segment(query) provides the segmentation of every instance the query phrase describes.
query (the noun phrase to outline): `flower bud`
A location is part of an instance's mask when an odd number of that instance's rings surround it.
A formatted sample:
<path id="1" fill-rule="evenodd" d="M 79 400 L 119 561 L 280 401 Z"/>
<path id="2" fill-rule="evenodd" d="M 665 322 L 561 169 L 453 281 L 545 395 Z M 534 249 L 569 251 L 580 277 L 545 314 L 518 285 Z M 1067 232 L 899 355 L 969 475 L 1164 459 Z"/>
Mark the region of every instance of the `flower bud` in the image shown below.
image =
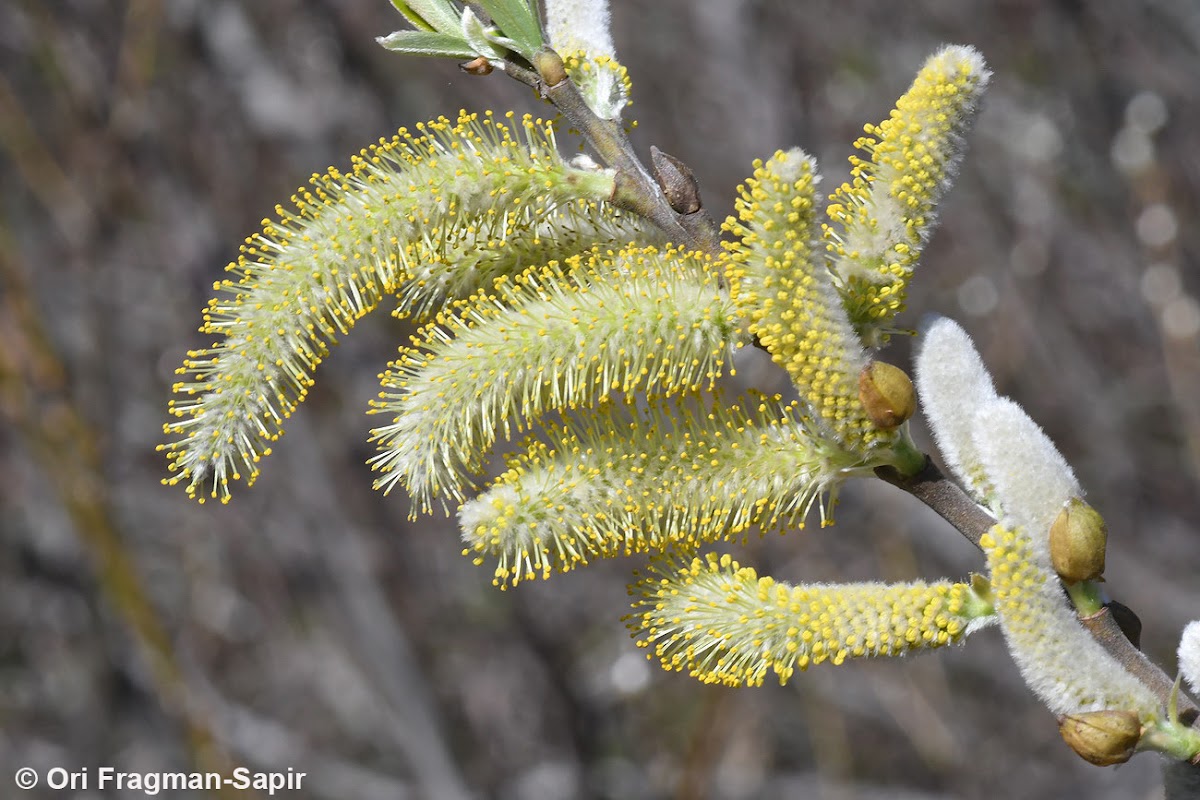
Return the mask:
<path id="1" fill-rule="evenodd" d="M 478 56 L 470 61 L 459 65 L 460 70 L 468 74 L 478 76 L 485 76 L 491 74 L 493 67 L 489 60 L 483 56 Z"/>
<path id="2" fill-rule="evenodd" d="M 691 169 L 682 161 L 652 146 L 651 153 L 653 170 L 655 179 L 662 189 L 670 205 L 675 212 L 683 215 L 695 213 L 702 208 L 698 183 Z"/>
<path id="3" fill-rule="evenodd" d="M 1100 514 L 1079 498 L 1073 497 L 1068 501 L 1051 526 L 1049 539 L 1052 564 L 1058 575 L 1069 583 L 1098 579 L 1105 569 L 1106 525 Z"/>
<path id="4" fill-rule="evenodd" d="M 1141 735 L 1141 722 L 1134 712 L 1122 710 L 1103 710 L 1066 715 L 1060 723 L 1060 733 L 1069 747 L 1088 762 L 1098 766 L 1108 766 L 1126 762 L 1134 753 Z"/>
<path id="5" fill-rule="evenodd" d="M 879 429 L 888 430 L 896 428 L 912 416 L 916 406 L 916 398 L 913 385 L 908 375 L 901 369 L 885 362 L 873 361 L 860 372 L 858 383 L 860 400 L 869 418 Z"/>
<path id="6" fill-rule="evenodd" d="M 557 86 L 568 78 L 562 58 L 553 49 L 543 48 L 534 54 L 532 61 L 535 68 L 547 87 Z"/>

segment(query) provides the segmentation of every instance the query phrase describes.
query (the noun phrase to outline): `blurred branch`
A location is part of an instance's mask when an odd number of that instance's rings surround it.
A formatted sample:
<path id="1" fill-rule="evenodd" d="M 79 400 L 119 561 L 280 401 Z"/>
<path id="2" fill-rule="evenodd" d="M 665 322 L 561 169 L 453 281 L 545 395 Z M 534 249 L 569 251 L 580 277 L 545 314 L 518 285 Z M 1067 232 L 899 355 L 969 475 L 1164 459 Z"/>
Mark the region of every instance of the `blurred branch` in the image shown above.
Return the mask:
<path id="1" fill-rule="evenodd" d="M 336 589 L 340 623 L 330 628 L 344 636 L 364 671 L 369 674 L 381 701 L 387 704 L 391 722 L 386 730 L 418 779 L 421 795 L 442 800 L 469 800 L 471 795 L 449 749 L 435 710 L 428 698 L 433 697 L 410 645 L 408 636 L 393 613 L 370 563 L 365 531 L 342 518 L 312 521 L 312 538 L 320 551 Z M 343 505 L 330 489 L 335 480 L 326 457 L 314 446 L 312 437 L 300 435 L 289 439 L 298 461 L 312 471 L 300 484 L 312 509 L 337 509 Z M 305 424 L 296 418 L 290 423 L 294 433 Z"/>
<path id="2" fill-rule="evenodd" d="M 94 217 L 90 203 L 79 191 L 43 142 L 43 138 L 34 127 L 9 82 L 0 73 L 0 150 L 5 153 L 31 193 L 36 197 L 53 220 L 61 236 L 75 247 L 81 245 L 87 237 L 87 230 L 93 227 Z M 9 258 L 13 250 L 6 242 L 4 258 Z M 5 267 L 6 272 L 15 271 L 15 267 Z"/>
<path id="3" fill-rule="evenodd" d="M 1164 794 L 1165 800 L 1193 800 L 1200 795 L 1200 766 L 1172 760 L 1164 760 L 1163 764 L 1164 778 Z"/>
<path id="4" fill-rule="evenodd" d="M 187 702 L 187 689 L 166 630 L 145 591 L 133 560 L 127 553 L 108 504 L 105 479 L 93 433 L 70 394 L 65 368 L 41 324 L 41 317 L 16 256 L 7 225 L 0 225 L 0 341 L 0 418 L 20 432 L 56 489 L 94 563 L 101 592 L 126 624 L 148 667 L 153 683 L 152 689 L 164 710 L 178 719 L 185 729 L 193 761 L 200 771 L 229 774 L 231 766 L 216 744 L 206 721 Z M 246 798 L 246 793 L 222 786 L 218 796 Z"/>
<path id="5" fill-rule="evenodd" d="M 283 771 L 292 768 L 305 772 L 302 788 L 317 797 L 338 800 L 351 797 L 357 800 L 408 800 L 415 797 L 437 797 L 432 795 L 417 795 L 409 785 L 399 779 L 351 762 L 314 750 L 284 724 L 229 701 L 197 674 L 191 684 L 198 689 L 193 699 L 211 711 L 215 734 L 223 746 L 262 770 Z"/>

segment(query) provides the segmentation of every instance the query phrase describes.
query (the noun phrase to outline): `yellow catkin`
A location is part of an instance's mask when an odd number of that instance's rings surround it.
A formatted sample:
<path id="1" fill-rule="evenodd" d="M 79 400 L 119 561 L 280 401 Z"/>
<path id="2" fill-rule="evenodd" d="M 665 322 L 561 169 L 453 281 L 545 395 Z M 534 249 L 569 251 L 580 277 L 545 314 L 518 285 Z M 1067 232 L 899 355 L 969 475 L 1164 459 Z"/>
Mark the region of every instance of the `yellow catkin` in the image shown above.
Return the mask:
<path id="1" fill-rule="evenodd" d="M 1109 709 L 1135 710 L 1145 722 L 1161 716 L 1160 703 L 1153 693 L 1119 664 L 1082 626 L 1045 554 L 1021 527 L 997 525 L 981 538 L 980 545 L 986 555 L 995 607 L 1010 651 L 1028 686 L 1055 714 L 1071 714 Z"/>
<path id="2" fill-rule="evenodd" d="M 900 655 L 912 651 L 933 649 L 960 641 L 969 631 L 970 586 L 950 582 L 895 584 L 875 583 L 791 586 L 741 566 L 728 555 L 709 554 L 685 564 L 659 563 L 651 574 L 634 587 L 635 605 L 629 624 L 644 646 L 669 670 L 683 671 L 705 682 L 732 686 L 761 685 L 770 673 L 785 683 L 795 672 L 825 662 L 839 665 L 849 658 Z"/>
<path id="3" fill-rule="evenodd" d="M 962 136 L 990 76 L 979 53 L 970 47 L 952 46 L 943 48 L 927 60 L 910 88 L 898 101 L 889 118 L 878 125 L 865 125 L 865 134 L 854 145 L 868 157 L 850 156 L 851 178 L 833 193 L 826 211 L 831 223 L 823 227 L 825 242 L 845 297 L 850 317 L 872 347 L 886 341 L 889 324 L 904 307 L 906 287 L 933 224 L 936 205 L 948 187 L 963 149 Z"/>
<path id="4" fill-rule="evenodd" d="M 525 451 L 509 459 L 508 468 L 484 494 L 464 504 L 459 516 L 466 548 L 482 562 L 485 557 L 495 559 L 495 582 L 501 585 L 572 569 L 597 559 L 658 550 L 668 546 L 693 549 L 715 540 L 743 535 L 751 529 L 802 527 L 811 508 L 819 507 L 823 523 L 828 509 L 822 497 L 838 479 L 838 456 L 811 433 L 795 408 L 764 399 L 754 411 L 732 402 L 706 407 L 695 395 L 669 400 L 649 399 L 635 415 L 609 407 L 591 410 L 566 424 L 551 426 L 542 437 L 528 442 Z"/>
<path id="5" fill-rule="evenodd" d="M 169 408 L 174 419 L 163 430 L 173 440 L 159 447 L 167 452 L 171 474 L 164 483 L 184 485 L 191 497 L 229 499 L 231 481 L 253 482 L 259 473 L 259 462 L 283 432 L 283 423 L 310 391 L 315 370 L 334 342 L 389 295 L 400 293 L 404 309 L 419 308 L 423 297 L 445 295 L 445 287 L 431 285 L 426 277 L 438 263 L 451 275 L 464 260 L 487 276 L 487 259 L 511 247 L 520 227 L 534 239 L 548 212 L 612 185 L 610 176 L 566 168 L 555 148 L 553 128 L 546 122 L 532 117 L 500 119 L 464 113 L 454 122 L 441 117 L 368 147 L 353 158 L 349 173 L 334 168 L 313 177 L 249 239 L 205 310 L 201 332 L 216 339 L 208 348 L 188 352 Z"/>
<path id="6" fill-rule="evenodd" d="M 767 162 L 755 162 L 753 175 L 739 189 L 735 216 L 725 222 L 725 228 L 738 238 L 726 245 L 731 255 L 727 266 L 731 296 L 750 321 L 750 328 L 775 361 L 787 370 L 814 416 L 824 422 L 845 448 L 864 454 L 877 444 L 891 442 L 894 434 L 876 428 L 859 399 L 858 377 L 867 360 L 823 261 L 815 252 L 815 218 L 814 199 L 816 179 L 811 160 L 798 150 L 777 153 Z"/>
<path id="7" fill-rule="evenodd" d="M 561 53 L 567 74 L 580 89 L 590 106 L 605 118 L 615 118 L 622 109 L 631 105 L 632 84 L 627 69 L 610 55 L 603 54 L 591 56 L 579 49 Z"/>
<path id="8" fill-rule="evenodd" d="M 627 397 L 638 390 L 664 394 L 711 388 L 739 340 L 739 325 L 734 306 L 721 291 L 707 255 L 632 245 L 617 251 L 596 249 L 558 263 L 529 268 L 516 278 L 497 283 L 493 291 L 449 308 L 421 331 L 382 377 L 383 390 L 372 411 L 394 415 L 391 423 L 374 428 L 372 436 L 380 451 L 371 466 L 380 473 L 376 486 L 386 490 L 399 483 L 413 496 L 416 511 L 428 511 L 435 496 L 461 502 L 474 487 L 471 476 L 481 470 L 496 438 L 527 429 L 546 412 L 591 406 L 611 395 Z"/>

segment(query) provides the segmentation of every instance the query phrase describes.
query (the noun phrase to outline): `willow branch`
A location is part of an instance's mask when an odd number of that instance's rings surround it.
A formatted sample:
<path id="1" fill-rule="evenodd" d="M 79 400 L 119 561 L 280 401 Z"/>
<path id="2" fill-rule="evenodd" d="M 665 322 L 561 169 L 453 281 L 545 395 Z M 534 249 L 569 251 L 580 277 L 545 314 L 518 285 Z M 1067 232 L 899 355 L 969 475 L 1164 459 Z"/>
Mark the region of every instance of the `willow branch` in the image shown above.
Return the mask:
<path id="1" fill-rule="evenodd" d="M 976 547 L 980 547 L 980 538 L 997 522 L 973 501 L 927 457 L 924 469 L 910 478 L 889 467 L 877 468 L 876 475 L 881 479 L 911 494 L 948 522 Z M 1080 621 L 1098 643 L 1128 671 L 1159 696 L 1165 706 L 1175 683 L 1139 650 L 1122 629 L 1113 613 L 1106 607 L 1097 613 L 1081 617 Z M 1182 692 L 1179 698 L 1180 717 L 1187 724 L 1197 725 L 1200 721 L 1200 711 Z"/>
<path id="2" fill-rule="evenodd" d="M 1174 687 L 1174 682 L 1129 641 L 1108 608 L 1103 608 L 1097 613 L 1082 617 L 1080 621 L 1091 634 L 1121 665 L 1166 702 Z M 1181 722 L 1195 726 L 1200 711 L 1181 691 L 1178 700 Z"/>
<path id="3" fill-rule="evenodd" d="M 879 478 L 911 494 L 942 517 L 978 548 L 983 535 L 996 524 L 996 520 L 966 495 L 958 485 L 946 477 L 927 456 L 925 467 L 915 475 L 905 476 L 892 467 L 879 467 L 875 472 Z"/>
<path id="4" fill-rule="evenodd" d="M 532 88 L 558 108 L 606 164 L 617 172 L 613 204 L 644 217 L 665 232 L 672 240 L 698 250 L 715 254 L 721 249 L 717 226 L 701 206 L 690 170 L 675 158 L 664 161 L 654 152 L 657 182 L 640 160 L 623 130 L 615 121 L 602 119 L 593 113 L 566 74 L 561 57 L 547 47 L 533 56 L 534 71 L 509 63 L 505 72 Z M 923 470 L 909 477 L 888 466 L 875 470 L 878 477 L 912 495 L 941 516 L 978 548 L 982 537 L 997 521 L 967 496 L 957 484 L 945 477 L 927 456 Z M 1080 620 L 1093 636 L 1118 662 L 1161 697 L 1165 705 L 1174 683 L 1133 644 L 1107 607 Z M 664 191 L 670 192 L 679 175 L 670 175 L 665 181 L 661 173 L 664 166 L 682 173 L 685 185 L 690 179 L 693 194 L 685 201 L 672 201 Z M 1182 720 L 1200 726 L 1200 714 L 1194 704 L 1182 695 L 1179 700 Z"/>
<path id="5" fill-rule="evenodd" d="M 663 231 L 670 240 L 686 247 L 715 255 L 720 252 L 719 236 L 716 225 L 708 214 L 698 206 L 683 213 L 676 210 L 650 172 L 639 158 L 618 121 L 602 119 L 593 112 L 566 73 L 561 57 L 553 50 L 545 48 L 533 56 L 535 71 L 507 62 L 504 72 L 529 86 L 554 105 L 580 133 L 604 163 L 616 171 L 616 185 L 612 201 L 615 206 L 644 217 Z"/>

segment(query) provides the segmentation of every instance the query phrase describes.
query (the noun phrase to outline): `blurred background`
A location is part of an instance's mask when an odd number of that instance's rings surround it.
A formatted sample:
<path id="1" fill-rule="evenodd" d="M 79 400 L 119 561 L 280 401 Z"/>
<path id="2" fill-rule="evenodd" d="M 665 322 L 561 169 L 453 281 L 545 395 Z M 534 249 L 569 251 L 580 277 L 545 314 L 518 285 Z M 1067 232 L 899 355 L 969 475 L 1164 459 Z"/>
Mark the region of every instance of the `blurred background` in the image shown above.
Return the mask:
<path id="1" fill-rule="evenodd" d="M 1091 768 L 1061 745 L 1054 721 L 1023 687 L 995 629 L 936 656 L 815 668 L 784 686 L 739 691 L 707 687 L 646 661 L 621 623 L 632 562 L 610 563 L 502 593 L 465 557 L 449 519 L 409 520 L 405 499 L 372 492 L 365 411 L 381 370 L 409 331 L 380 310 L 337 347 L 252 491 L 240 486 L 231 505 L 197 505 L 161 483 L 166 461 L 156 450 L 174 370 L 199 337 L 200 310 L 242 240 L 307 178 L 403 125 L 466 108 L 551 112 L 505 76 L 467 77 L 451 62 L 396 57 L 373 43 L 402 22 L 384 0 L 8 0 L 0 5 L 0 779 L 10 797 L 143 797 L 142 793 L 17 791 L 10 782 L 18 766 L 167 771 L 251 769 L 308 772 L 297 800 L 641 798 L 1159 798 L 1156 758 L 1142 755 L 1120 769 Z M 1002 391 L 1020 401 L 1059 444 L 1110 525 L 1109 590 L 1143 617 L 1145 651 L 1171 674 L 1179 629 L 1200 614 L 1200 273 L 1200 7 L 1191 0 L 1048 2 L 673 0 L 614 2 L 615 42 L 634 79 L 635 141 L 644 153 L 652 143 L 693 166 L 713 214 L 724 217 L 753 159 L 796 144 L 819 157 L 830 189 L 846 177 L 850 144 L 865 122 L 882 120 L 925 57 L 944 41 L 977 45 L 995 73 L 963 167 L 911 291 L 907 324 L 932 311 L 955 317 L 973 334 Z M 874 481 L 846 487 L 834 527 L 751 540 L 737 557 L 784 580 L 960 577 L 981 564 L 974 550 L 912 498 Z M 884 357 L 907 366 L 910 343 L 901 340 Z"/>

